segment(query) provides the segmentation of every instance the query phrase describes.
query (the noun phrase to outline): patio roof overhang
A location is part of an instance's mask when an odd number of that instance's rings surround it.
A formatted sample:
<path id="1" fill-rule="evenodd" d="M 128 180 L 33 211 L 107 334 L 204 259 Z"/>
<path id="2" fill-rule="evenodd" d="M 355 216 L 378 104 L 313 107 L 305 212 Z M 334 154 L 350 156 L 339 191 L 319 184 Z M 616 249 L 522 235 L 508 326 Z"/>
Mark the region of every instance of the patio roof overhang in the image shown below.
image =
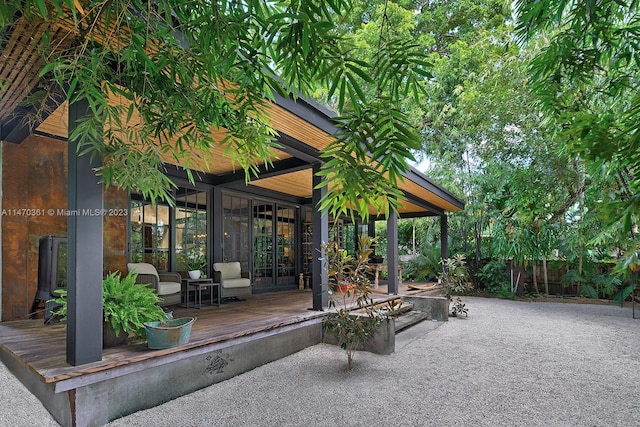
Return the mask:
<path id="1" fill-rule="evenodd" d="M 338 130 L 333 119 L 334 114 L 326 108 L 311 100 L 287 98 L 276 95 L 275 102 L 269 104 L 269 114 L 272 126 L 279 132 L 278 141 L 283 149 L 273 151 L 273 165 L 269 167 L 260 164 L 260 176 L 247 184 L 253 189 L 280 193 L 295 198 L 302 203 L 312 202 L 312 164 L 322 161 L 319 153 L 332 142 Z M 35 48 L 35 41 L 42 36 L 46 24 L 32 25 L 21 19 L 10 29 L 2 49 L 2 62 L 0 66 L 0 77 L 5 82 L 0 87 L 0 140 L 19 143 L 30 134 L 39 134 L 66 140 L 68 136 L 68 104 L 62 100 L 51 100 L 46 116 L 28 120 L 29 112 L 21 103 L 44 84 L 39 75 L 43 65 Z M 442 215 L 446 212 L 463 210 L 465 203 L 413 168 L 404 174 L 404 181 L 398 185 L 406 197 L 399 209 L 400 217 Z M 246 188 L 244 174 L 235 172 L 237 168 L 229 157 L 224 154 L 224 147 L 216 146 L 206 155 L 212 161 L 190 163 L 190 169 L 206 173 L 206 180 L 212 184 L 235 188 Z M 62 33 L 70 30 L 62 26 L 56 30 Z M 167 163 L 175 163 L 167 157 Z"/>

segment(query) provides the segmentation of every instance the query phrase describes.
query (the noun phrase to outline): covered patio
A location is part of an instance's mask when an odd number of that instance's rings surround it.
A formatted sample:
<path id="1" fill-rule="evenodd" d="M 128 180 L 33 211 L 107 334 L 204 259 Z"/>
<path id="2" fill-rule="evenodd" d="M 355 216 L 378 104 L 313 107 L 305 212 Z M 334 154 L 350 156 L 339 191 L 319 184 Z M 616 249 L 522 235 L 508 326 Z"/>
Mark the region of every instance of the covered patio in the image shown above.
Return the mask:
<path id="1" fill-rule="evenodd" d="M 248 183 L 222 146 L 213 147 L 206 162 L 189 164 L 196 180 L 188 182 L 184 164 L 177 164 L 167 155 L 163 169 L 178 189 L 174 195 L 178 206 L 163 205 L 133 193 L 103 188 L 93 170 L 102 160 L 81 156 L 67 138 L 87 111 L 87 105 L 55 101 L 45 115 L 34 118 L 20 102 L 50 83 L 38 77 L 43 65 L 34 44 L 43 34 L 42 27 L 21 19 L 7 29 L 0 75 L 16 77 L 5 81 L 0 102 L 0 138 L 2 142 L 2 209 L 14 213 L 0 217 L 2 243 L 1 271 L 0 344 L 2 361 L 23 381 L 63 425 L 96 425 L 118 416 L 198 389 L 321 341 L 321 320 L 327 305 L 326 273 L 315 251 L 330 238 L 330 220 L 326 212 L 316 209 L 324 191 L 318 172 L 322 164 L 321 150 L 334 140 L 337 129 L 332 112 L 312 100 L 278 96 L 269 105 L 269 116 L 281 148 L 273 150 L 272 165 L 254 164 L 260 174 Z M 239 261 L 252 275 L 254 294 L 243 303 L 188 312 L 177 309 L 175 314 L 198 316 L 189 344 L 173 350 L 151 351 L 143 345 L 102 350 L 101 280 L 109 270 L 125 272 L 128 261 L 152 262 L 160 272 L 179 270 L 179 255 L 189 247 L 204 251 L 209 275 L 214 262 Z M 465 203 L 415 169 L 410 169 L 399 186 L 405 198 L 398 210 L 385 217 L 372 216 L 370 223 L 348 223 L 333 237 L 351 245 L 359 233 L 374 234 L 374 219 L 387 221 L 387 252 L 382 255 L 388 268 L 388 285 L 379 298 L 393 298 L 399 293 L 397 219 L 433 215 L 441 220 L 441 253 L 447 255 L 447 213 L 463 209 Z M 40 319 L 27 320 L 38 286 L 38 239 L 47 235 L 64 236 L 68 241 L 65 286 L 74 302 L 66 330 L 60 325 L 44 325 Z M 193 233 L 191 240 L 186 239 L 186 216 L 198 217 L 204 225 Z M 308 282 L 311 292 L 296 291 L 300 277 Z M 75 29 L 62 26 L 56 36 L 63 38 Z M 79 215 L 83 212 L 115 212 L 123 215 Z"/>

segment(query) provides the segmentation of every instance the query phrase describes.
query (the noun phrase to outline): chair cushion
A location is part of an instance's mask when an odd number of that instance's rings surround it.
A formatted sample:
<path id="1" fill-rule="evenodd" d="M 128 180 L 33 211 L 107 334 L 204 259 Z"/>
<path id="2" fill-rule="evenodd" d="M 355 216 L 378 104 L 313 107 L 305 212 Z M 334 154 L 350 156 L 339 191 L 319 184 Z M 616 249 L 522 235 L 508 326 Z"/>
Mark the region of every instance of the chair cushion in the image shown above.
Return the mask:
<path id="1" fill-rule="evenodd" d="M 240 262 L 228 262 L 226 263 L 214 263 L 213 266 L 214 270 L 219 271 L 221 275 L 221 280 L 240 278 L 241 276 L 241 267 Z"/>
<path id="2" fill-rule="evenodd" d="M 160 282 L 158 273 L 156 269 L 152 264 L 146 263 L 128 263 L 127 265 L 128 271 L 133 272 L 136 274 L 147 274 L 154 275 L 159 283 Z"/>
<path id="3" fill-rule="evenodd" d="M 181 291 L 181 285 L 180 283 L 172 282 L 159 282 L 158 289 L 158 295 L 166 295 L 178 293 Z"/>
<path id="4" fill-rule="evenodd" d="M 237 278 L 233 279 L 230 279 L 222 280 L 221 286 L 224 288 L 239 288 L 250 287 L 251 285 L 250 280 L 246 278 Z"/>

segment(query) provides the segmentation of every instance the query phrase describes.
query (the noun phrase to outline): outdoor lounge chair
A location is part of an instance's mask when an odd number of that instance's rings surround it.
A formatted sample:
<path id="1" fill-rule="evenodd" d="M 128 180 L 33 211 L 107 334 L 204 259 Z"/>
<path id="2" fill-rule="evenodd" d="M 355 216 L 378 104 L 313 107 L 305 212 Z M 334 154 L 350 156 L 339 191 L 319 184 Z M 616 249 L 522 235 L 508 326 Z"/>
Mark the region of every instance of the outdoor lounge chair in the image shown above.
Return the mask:
<path id="1" fill-rule="evenodd" d="M 220 284 L 221 298 L 224 299 L 235 298 L 252 294 L 251 283 L 248 272 L 242 272 L 240 262 L 228 262 L 224 263 L 213 263 L 213 281 Z"/>
<path id="2" fill-rule="evenodd" d="M 162 300 L 158 305 L 165 306 L 179 304 L 181 301 L 181 276 L 177 273 L 159 273 L 153 265 L 148 263 L 127 263 L 128 271 L 136 273 L 137 275 L 136 283 L 143 284 L 147 284 L 151 286 Z"/>

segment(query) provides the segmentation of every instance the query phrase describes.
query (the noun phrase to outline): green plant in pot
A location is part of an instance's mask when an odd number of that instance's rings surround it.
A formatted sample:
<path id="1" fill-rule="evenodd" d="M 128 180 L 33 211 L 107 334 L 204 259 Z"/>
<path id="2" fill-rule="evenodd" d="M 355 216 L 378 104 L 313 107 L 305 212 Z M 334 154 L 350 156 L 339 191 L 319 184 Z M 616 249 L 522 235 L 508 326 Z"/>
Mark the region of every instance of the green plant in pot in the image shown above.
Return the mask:
<path id="1" fill-rule="evenodd" d="M 201 249 L 192 249 L 185 251 L 181 252 L 178 256 L 178 264 L 179 268 L 187 271 L 192 279 L 198 279 L 207 265 L 206 257 Z"/>
<path id="2" fill-rule="evenodd" d="M 330 243 L 323 246 L 323 260 L 326 264 L 329 280 L 328 288 L 329 298 L 328 302 L 330 313 L 326 318 L 323 325 L 325 332 L 336 339 L 341 348 L 346 351 L 348 366 L 348 370 L 352 369 L 354 355 L 359 345 L 372 338 L 381 323 L 392 315 L 396 307 L 392 304 L 387 306 L 383 309 L 375 305 L 372 296 L 372 287 L 370 279 L 371 268 L 368 264 L 370 255 L 373 251 L 373 241 L 372 237 L 362 236 L 359 241 L 358 251 L 354 256 L 350 255 L 335 242 Z M 345 283 L 349 286 L 344 288 Z"/>
<path id="3" fill-rule="evenodd" d="M 163 321 L 168 316 L 158 304 L 160 299 L 153 289 L 141 284 L 136 284 L 136 274 L 130 273 L 123 278 L 119 272 L 110 272 L 102 282 L 102 304 L 104 325 L 103 334 L 103 346 L 107 347 L 122 344 L 131 336 L 137 340 L 145 340 L 146 336 L 144 322 Z M 60 307 L 52 313 L 65 321 L 67 314 L 67 290 L 57 290 L 60 296 L 52 300 Z"/>

